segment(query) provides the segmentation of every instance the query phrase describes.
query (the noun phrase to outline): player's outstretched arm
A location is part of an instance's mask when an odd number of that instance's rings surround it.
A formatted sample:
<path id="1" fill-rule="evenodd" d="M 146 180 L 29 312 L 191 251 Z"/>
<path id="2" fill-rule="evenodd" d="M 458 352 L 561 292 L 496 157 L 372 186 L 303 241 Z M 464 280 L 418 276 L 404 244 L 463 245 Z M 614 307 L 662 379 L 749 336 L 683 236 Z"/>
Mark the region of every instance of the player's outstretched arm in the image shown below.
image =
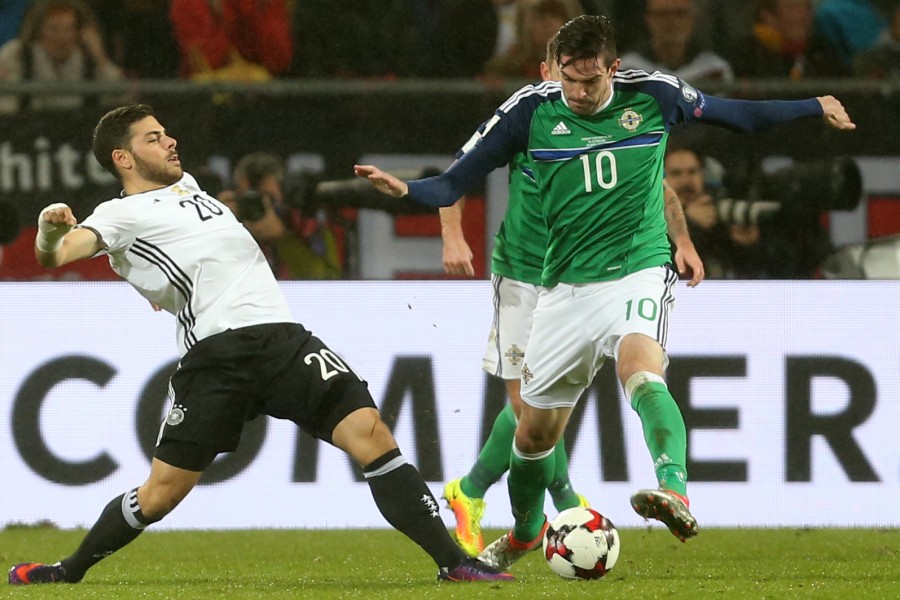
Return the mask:
<path id="1" fill-rule="evenodd" d="M 840 101 L 830 95 L 817 97 L 817 99 L 822 107 L 824 121 L 830 126 L 839 130 L 852 130 L 857 127 L 850 118 L 845 108 Z"/>
<path id="2" fill-rule="evenodd" d="M 368 179 L 376 189 L 385 194 L 398 198 L 406 196 L 408 192 L 408 187 L 405 182 L 390 174 L 381 170 L 373 165 L 354 165 L 354 172 L 358 176 Z"/>
<path id="3" fill-rule="evenodd" d="M 78 222 L 69 206 L 60 203 L 50 205 L 43 209 L 38 218 L 38 231 L 35 242 L 35 256 L 41 265 L 48 268 L 58 267 L 74 261 L 92 256 L 101 248 L 100 242 L 96 234 L 88 229 L 72 229 Z"/>
<path id="4" fill-rule="evenodd" d="M 473 253 L 465 238 L 462 226 L 462 217 L 465 201 L 463 197 L 450 207 L 444 207 L 439 209 L 443 247 L 442 248 L 442 264 L 446 273 L 454 275 L 465 275 L 471 277 L 475 274 L 472 263 Z"/>

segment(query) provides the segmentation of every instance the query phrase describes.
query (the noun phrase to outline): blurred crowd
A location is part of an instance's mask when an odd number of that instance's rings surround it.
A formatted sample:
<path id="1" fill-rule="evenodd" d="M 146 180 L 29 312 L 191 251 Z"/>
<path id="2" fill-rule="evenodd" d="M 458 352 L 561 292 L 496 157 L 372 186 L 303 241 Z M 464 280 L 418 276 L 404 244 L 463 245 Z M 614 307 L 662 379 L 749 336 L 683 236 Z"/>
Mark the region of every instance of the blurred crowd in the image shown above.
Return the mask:
<path id="1" fill-rule="evenodd" d="M 45 79 L 169 79 L 260 81 L 275 78 L 319 77 L 440 78 L 467 77 L 535 79 L 547 39 L 566 21 L 579 14 L 607 14 L 617 25 L 624 68 L 660 69 L 690 79 L 723 79 L 767 77 L 887 77 L 900 75 L 900 0 L 885 0 L 549 0 L 303 0 L 6 0 L 0 4 L 0 80 Z M 6 102 L 0 110 L 16 110 L 15 103 Z"/>
<path id="2" fill-rule="evenodd" d="M 729 83 L 748 78 L 900 78 L 900 0 L 522 0 L 148 0 L 6 0 L 0 3 L 0 81 L 105 81 L 185 79 L 197 81 L 259 82 L 281 78 L 477 78 L 487 81 L 514 79 L 537 80 L 548 39 L 567 21 L 580 14 L 606 14 L 617 24 L 622 69 L 660 70 L 692 81 Z M 304 214 L 283 200 L 280 189 L 285 172 L 281 157 L 256 153 L 237 162 L 231 180 L 209 179 L 210 192 L 217 192 L 237 210 L 256 209 L 241 218 L 262 245 L 278 277 L 290 279 L 327 279 L 344 277 L 340 227 L 333 227 L 322 214 Z M 673 178 L 711 276 L 731 278 L 765 276 L 758 229 L 721 221 L 708 158 L 696 150 L 674 145 L 666 160 L 667 175 Z M 91 103 L 113 106 L 117 98 L 55 92 L 39 94 L 0 94 L 0 115 L 21 111 L 79 109 Z"/>

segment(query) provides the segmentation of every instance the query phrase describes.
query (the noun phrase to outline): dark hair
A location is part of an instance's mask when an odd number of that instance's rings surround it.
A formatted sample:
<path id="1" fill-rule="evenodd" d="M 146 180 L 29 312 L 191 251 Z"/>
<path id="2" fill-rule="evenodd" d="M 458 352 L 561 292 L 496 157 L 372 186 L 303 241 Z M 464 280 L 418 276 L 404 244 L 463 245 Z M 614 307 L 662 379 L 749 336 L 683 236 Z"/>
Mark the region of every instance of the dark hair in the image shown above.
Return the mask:
<path id="1" fill-rule="evenodd" d="M 607 68 L 617 57 L 616 41 L 614 29 L 609 19 L 605 16 L 589 15 L 581 15 L 571 20 L 561 27 L 551 41 L 551 47 L 553 58 L 562 69 L 573 62 L 583 60 L 591 60 L 601 56 Z M 570 57 L 566 63 L 562 63 L 560 58 L 564 55 Z"/>
<path id="2" fill-rule="evenodd" d="M 236 163 L 232 175 L 232 180 L 235 185 L 245 185 L 252 189 L 257 189 L 266 177 L 273 176 L 281 183 L 284 177 L 285 169 L 284 163 L 279 156 L 265 152 L 254 152 L 244 156 Z"/>
<path id="3" fill-rule="evenodd" d="M 92 148 L 95 158 L 103 168 L 121 180 L 121 176 L 116 169 L 112 159 L 112 152 L 117 149 L 129 149 L 131 134 L 130 129 L 131 125 L 145 118 L 155 114 L 151 106 L 144 104 L 133 104 L 112 109 L 101 118 L 94 130 Z"/>
<path id="4" fill-rule="evenodd" d="M 29 7 L 23 17 L 19 32 L 19 38 L 23 44 L 31 44 L 37 39 L 44 22 L 51 13 L 58 11 L 72 11 L 76 17 L 77 27 L 81 30 L 87 27 L 96 26 L 97 22 L 94 13 L 88 5 L 80 0 L 38 0 Z"/>

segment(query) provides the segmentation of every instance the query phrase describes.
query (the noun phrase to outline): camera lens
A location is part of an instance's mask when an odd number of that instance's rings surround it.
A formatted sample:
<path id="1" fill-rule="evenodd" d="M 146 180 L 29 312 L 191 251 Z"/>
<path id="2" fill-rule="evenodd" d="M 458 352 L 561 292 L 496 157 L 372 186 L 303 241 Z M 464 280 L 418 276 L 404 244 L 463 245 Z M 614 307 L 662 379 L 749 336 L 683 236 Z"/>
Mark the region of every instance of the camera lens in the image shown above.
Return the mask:
<path id="1" fill-rule="evenodd" d="M 263 199 L 263 194 L 255 190 L 248 190 L 238 195 L 236 199 L 237 207 L 236 216 L 239 221 L 244 222 L 254 222 L 259 220 L 264 216 L 266 211 Z"/>

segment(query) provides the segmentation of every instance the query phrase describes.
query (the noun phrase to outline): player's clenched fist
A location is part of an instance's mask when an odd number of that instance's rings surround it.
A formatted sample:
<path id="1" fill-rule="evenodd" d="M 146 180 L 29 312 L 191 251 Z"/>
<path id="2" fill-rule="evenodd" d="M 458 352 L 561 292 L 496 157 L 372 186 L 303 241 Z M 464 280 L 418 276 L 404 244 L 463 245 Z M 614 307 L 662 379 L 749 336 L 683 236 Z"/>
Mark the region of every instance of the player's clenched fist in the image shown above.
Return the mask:
<path id="1" fill-rule="evenodd" d="M 38 219 L 38 234 L 36 238 L 36 246 L 41 252 L 53 253 L 61 246 L 63 236 L 70 231 L 77 221 L 68 205 L 61 203 L 56 203 L 45 207 L 41 212 Z"/>

